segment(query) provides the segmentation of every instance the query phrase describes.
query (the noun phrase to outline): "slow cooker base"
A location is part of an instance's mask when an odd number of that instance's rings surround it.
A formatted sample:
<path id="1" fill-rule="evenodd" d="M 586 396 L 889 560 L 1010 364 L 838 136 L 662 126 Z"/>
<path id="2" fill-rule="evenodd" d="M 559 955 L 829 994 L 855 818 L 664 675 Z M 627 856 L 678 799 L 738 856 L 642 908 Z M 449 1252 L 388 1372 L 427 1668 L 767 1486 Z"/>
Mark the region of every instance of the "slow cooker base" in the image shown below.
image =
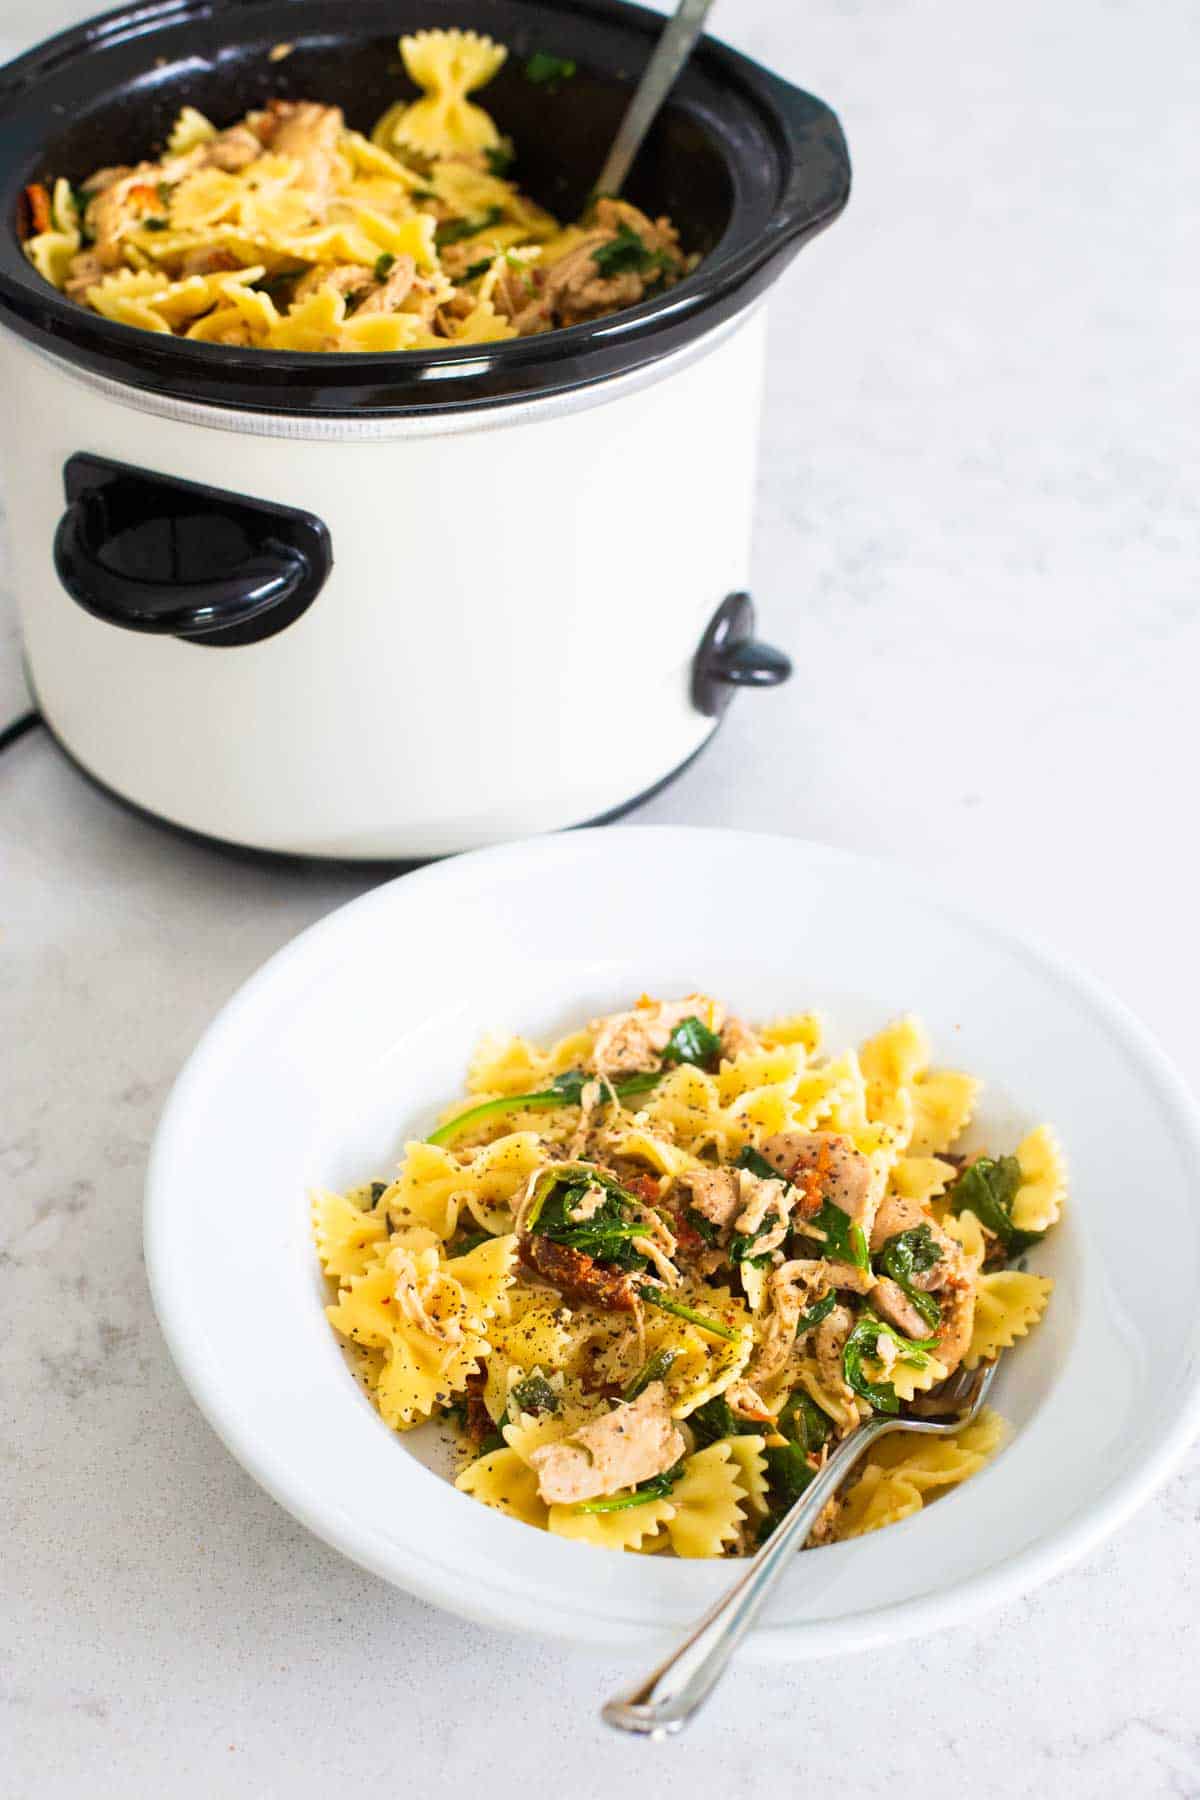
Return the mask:
<path id="1" fill-rule="evenodd" d="M 187 827 L 146 808 L 117 791 L 86 766 L 62 741 L 39 706 L 40 721 L 60 755 L 91 787 L 141 821 L 180 840 L 256 866 L 301 869 L 309 866 L 325 870 L 379 871 L 390 876 L 407 873 L 444 857 L 392 858 L 359 858 L 302 854 L 256 848 Z M 560 828 L 570 830 L 601 826 L 621 820 L 661 793 L 682 776 L 711 744 L 723 721 L 718 718 L 705 738 L 682 762 L 642 792 L 597 816 Z M 26 668 L 26 676 L 36 706 L 38 698 Z"/>

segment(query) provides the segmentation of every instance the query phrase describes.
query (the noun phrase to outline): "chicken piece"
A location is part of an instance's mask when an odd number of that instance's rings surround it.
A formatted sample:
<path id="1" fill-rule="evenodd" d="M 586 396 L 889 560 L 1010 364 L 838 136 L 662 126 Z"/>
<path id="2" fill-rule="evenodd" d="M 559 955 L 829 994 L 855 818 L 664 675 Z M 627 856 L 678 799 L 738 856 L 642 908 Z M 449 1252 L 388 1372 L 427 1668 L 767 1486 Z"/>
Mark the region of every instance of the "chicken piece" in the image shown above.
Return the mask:
<path id="1" fill-rule="evenodd" d="M 680 1176 L 677 1185 L 683 1196 L 685 1204 L 720 1229 L 730 1225 L 742 1205 L 741 1189 L 737 1179 L 738 1171 L 730 1168 L 688 1170 Z"/>
<path id="2" fill-rule="evenodd" d="M 219 247 L 200 247 L 186 252 L 180 262 L 180 276 L 186 277 L 232 271 L 242 266 L 232 253 Z"/>
<path id="3" fill-rule="evenodd" d="M 411 255 L 401 255 L 396 257 L 382 282 L 372 287 L 366 298 L 359 303 L 355 310 L 355 316 L 396 313 L 408 297 L 413 287 L 416 275 L 416 264 Z"/>
<path id="4" fill-rule="evenodd" d="M 116 268 L 122 262 L 122 238 L 148 215 L 162 216 L 166 209 L 157 189 L 162 173 L 158 165 L 144 164 L 92 194 L 85 210 L 85 226 L 94 241 L 94 252 L 105 270 Z"/>
<path id="5" fill-rule="evenodd" d="M 834 1390 L 843 1393 L 849 1402 L 854 1398 L 845 1382 L 842 1358 L 844 1347 L 854 1323 L 849 1309 L 839 1304 L 830 1313 L 817 1329 L 813 1342 L 813 1349 L 821 1376 Z"/>
<path id="6" fill-rule="evenodd" d="M 64 288 L 67 297 L 82 305 L 86 303 L 88 290 L 102 280 L 106 272 L 105 266 L 94 250 L 87 249 L 77 252 L 71 259 Z"/>
<path id="7" fill-rule="evenodd" d="M 271 108 L 277 123 L 270 143 L 275 154 L 297 158 L 302 166 L 298 184 L 313 201 L 319 211 L 323 206 L 333 179 L 334 162 L 340 137 L 344 129 L 344 116 L 341 108 L 324 106 L 314 102 L 275 102 Z"/>
<path id="8" fill-rule="evenodd" d="M 952 1275 L 962 1272 L 964 1261 L 962 1247 L 914 1200 L 888 1194 L 880 1202 L 870 1234 L 870 1247 L 872 1254 L 879 1252 L 892 1237 L 926 1226 L 940 1253 L 939 1260 L 928 1270 L 914 1276 L 914 1284 L 927 1291 L 936 1293 Z"/>
<path id="9" fill-rule="evenodd" d="M 972 1276 L 955 1277 L 938 1293 L 942 1314 L 934 1353 L 945 1366 L 949 1375 L 955 1370 L 970 1346 L 973 1330 L 976 1295 L 976 1283 Z"/>
<path id="10" fill-rule="evenodd" d="M 617 1311 L 634 1312 L 637 1307 L 637 1298 L 628 1275 L 604 1268 L 588 1255 L 569 1246 L 561 1245 L 541 1234 L 522 1238 L 520 1249 L 521 1260 L 567 1297 L 576 1300 L 590 1301 L 602 1308 Z"/>
<path id="11" fill-rule="evenodd" d="M 735 1233 L 754 1239 L 754 1253 L 759 1256 L 770 1254 L 784 1241 L 790 1224 L 792 1196 L 784 1182 L 759 1176 L 748 1170 L 736 1170 L 741 1210 L 734 1220 Z"/>
<path id="12" fill-rule="evenodd" d="M 724 1060 L 732 1060 L 737 1056 L 754 1052 L 760 1048 L 760 1043 L 755 1033 L 739 1018 L 730 1015 L 725 1021 L 721 1031 L 721 1055 Z"/>
<path id="13" fill-rule="evenodd" d="M 591 1028 L 595 1034 L 591 1060 L 597 1071 L 609 1076 L 656 1070 L 673 1031 L 683 1020 L 695 1016 L 716 1033 L 721 1029 L 725 1016 L 723 1006 L 702 995 L 692 994 L 679 1001 L 663 1002 L 644 1000 L 629 1011 L 591 1020 Z"/>
<path id="14" fill-rule="evenodd" d="M 915 1307 L 895 1281 L 887 1277 L 880 1277 L 871 1288 L 869 1298 L 874 1311 L 904 1335 L 915 1340 L 929 1336 L 929 1328 Z"/>
<path id="15" fill-rule="evenodd" d="M 134 172 L 132 165 L 117 165 L 104 167 L 92 173 L 82 185 L 81 191 L 89 200 L 103 192 Z"/>
<path id="16" fill-rule="evenodd" d="M 219 133 L 216 138 L 202 147 L 202 166 L 211 166 L 226 172 L 236 173 L 248 167 L 263 154 L 264 144 L 246 123 L 239 123 Z"/>
<path id="17" fill-rule="evenodd" d="M 542 297 L 560 325 L 569 325 L 638 303 L 650 286 L 673 282 L 684 269 L 676 232 L 666 219 L 652 221 L 628 202 L 606 198 L 596 204 L 594 225 L 575 246 L 547 269 L 541 286 Z M 594 255 L 624 237 L 636 253 L 630 233 L 636 237 L 644 253 L 636 266 L 624 266 L 607 273 Z"/>
<path id="18" fill-rule="evenodd" d="M 874 1201 L 874 1174 L 869 1160 L 842 1135 L 829 1132 L 782 1132 L 768 1139 L 761 1148 L 765 1158 L 802 1191 L 795 1208 L 800 1217 L 809 1218 L 827 1201 L 839 1207 L 855 1223 L 867 1228 Z"/>
<path id="19" fill-rule="evenodd" d="M 622 1405 L 575 1432 L 572 1438 L 543 1446 L 531 1452 L 529 1459 L 537 1474 L 539 1495 L 548 1504 L 575 1504 L 631 1488 L 671 1468 L 685 1454 L 686 1444 L 669 1413 L 665 1386 L 656 1380 L 633 1403 Z"/>
<path id="20" fill-rule="evenodd" d="M 371 270 L 360 264 L 318 265 L 307 271 L 296 284 L 293 299 L 294 303 L 301 302 L 320 290 L 327 287 L 344 296 L 351 297 L 371 287 L 373 279 Z"/>

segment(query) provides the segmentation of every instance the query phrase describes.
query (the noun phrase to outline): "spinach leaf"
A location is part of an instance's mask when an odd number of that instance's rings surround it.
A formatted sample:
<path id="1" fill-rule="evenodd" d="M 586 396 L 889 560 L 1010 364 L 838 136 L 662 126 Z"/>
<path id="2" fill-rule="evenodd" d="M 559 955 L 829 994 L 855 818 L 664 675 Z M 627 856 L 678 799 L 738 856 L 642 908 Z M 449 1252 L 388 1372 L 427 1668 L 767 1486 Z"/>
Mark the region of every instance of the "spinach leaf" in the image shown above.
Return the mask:
<path id="1" fill-rule="evenodd" d="M 642 1299 L 659 1309 L 681 1318 L 716 1336 L 729 1341 L 736 1341 L 740 1335 L 738 1331 L 704 1313 L 667 1297 L 663 1290 L 642 1283 L 637 1290 Z"/>
<path id="2" fill-rule="evenodd" d="M 1010 1258 L 1041 1240 L 1045 1232 L 1025 1232 L 1014 1226 L 1011 1216 L 1012 1205 L 1022 1180 L 1020 1165 L 1016 1156 L 1005 1156 L 998 1159 L 981 1157 L 965 1167 L 949 1191 L 949 1208 L 956 1216 L 967 1210 L 974 1212 L 982 1225 L 999 1238 Z"/>
<path id="3" fill-rule="evenodd" d="M 739 1418 L 733 1411 L 723 1396 L 717 1396 L 693 1411 L 688 1417 L 687 1422 L 693 1432 L 698 1447 L 703 1447 L 725 1438 L 740 1435 L 755 1435 L 762 1429 L 759 1424 Z"/>
<path id="4" fill-rule="evenodd" d="M 843 1373 L 848 1386 L 867 1400 L 878 1411 L 890 1414 L 899 1413 L 899 1399 L 891 1382 L 871 1382 L 864 1373 L 862 1364 L 864 1357 L 876 1357 L 880 1337 L 886 1336 L 896 1345 L 900 1360 L 916 1368 L 925 1368 L 929 1361 L 928 1351 L 937 1343 L 936 1337 L 915 1340 L 907 1338 L 869 1311 L 861 1317 L 847 1339 L 843 1352 Z"/>
<path id="5" fill-rule="evenodd" d="M 484 274 L 490 269 L 493 259 L 486 256 L 469 265 L 463 274 L 462 280 L 467 281 L 473 280 Z"/>
<path id="6" fill-rule="evenodd" d="M 664 1348 L 653 1353 L 623 1391 L 621 1398 L 627 1402 L 634 1401 L 652 1382 L 664 1380 L 680 1353 L 674 1349 Z"/>
<path id="7" fill-rule="evenodd" d="M 683 1211 L 683 1219 L 697 1234 L 708 1247 L 714 1247 L 718 1244 L 719 1234 L 718 1227 L 702 1213 L 692 1206 L 686 1206 Z"/>
<path id="8" fill-rule="evenodd" d="M 633 1247 L 633 1239 L 644 1236 L 646 1228 L 643 1218 L 628 1215 L 626 1207 L 637 1203 L 615 1181 L 598 1170 L 594 1174 L 574 1169 L 563 1176 L 553 1170 L 536 1195 L 526 1220 L 529 1233 L 542 1236 L 606 1264 L 626 1270 L 645 1270 L 648 1260 Z M 603 1202 L 585 1219 L 575 1219 L 570 1216 L 588 1192 L 598 1186 L 605 1192 Z"/>
<path id="9" fill-rule="evenodd" d="M 598 1514 L 625 1510 L 645 1504 L 651 1500 L 668 1497 L 684 1471 L 683 1458 L 670 1469 L 641 1483 L 629 1493 L 612 1495 L 577 1504 L 573 1509 L 577 1514 Z"/>
<path id="10" fill-rule="evenodd" d="M 472 1251 L 491 1240 L 491 1234 L 484 1231 L 468 1232 L 454 1241 L 448 1253 L 451 1260 L 468 1254 Z"/>
<path id="11" fill-rule="evenodd" d="M 505 214 L 502 206 L 492 206 L 476 219 L 467 218 L 444 222 L 435 229 L 435 242 L 440 247 L 444 247 L 474 236 L 500 222 Z"/>
<path id="12" fill-rule="evenodd" d="M 735 1160 L 735 1167 L 746 1170 L 763 1179 L 772 1179 L 782 1181 L 786 1187 L 791 1185 L 783 1174 L 777 1169 L 757 1150 L 751 1146 L 745 1146 Z"/>
<path id="13" fill-rule="evenodd" d="M 532 1093 L 503 1096 L 482 1103 L 456 1115 L 428 1136 L 425 1142 L 442 1146 L 452 1144 L 461 1136 L 492 1118 L 516 1111 L 533 1110 L 550 1110 L 570 1105 L 581 1105 L 584 1087 L 597 1078 L 584 1070 L 569 1070 L 555 1077 L 548 1089 Z M 621 1101 L 650 1091 L 663 1079 L 661 1070 L 632 1076 L 615 1084 L 613 1090 Z M 606 1101 L 606 1090 L 602 1089 L 601 1100 Z"/>
<path id="14" fill-rule="evenodd" d="M 550 53 L 539 51 L 532 54 L 526 62 L 524 71 L 526 79 L 536 85 L 551 87 L 562 81 L 571 79 L 577 71 L 577 64 L 573 59 L 559 57 Z"/>
<path id="15" fill-rule="evenodd" d="M 515 160 L 515 152 L 511 143 L 505 139 L 499 144 L 485 149 L 485 158 L 490 173 L 497 178 L 504 178 L 509 172 Z"/>
<path id="16" fill-rule="evenodd" d="M 681 1021 L 671 1033 L 662 1055 L 662 1061 L 665 1066 L 687 1063 L 712 1072 L 717 1067 L 720 1051 L 720 1037 L 695 1016 L 689 1016 Z M 592 260 L 598 261 L 599 252 L 595 252 Z"/>
<path id="17" fill-rule="evenodd" d="M 394 265 L 396 260 L 394 254 L 384 251 L 377 258 L 374 265 L 374 279 L 379 282 L 384 281 Z"/>
<path id="18" fill-rule="evenodd" d="M 532 1414 L 553 1413 L 559 1410 L 559 1398 L 544 1377 L 535 1374 L 515 1383 L 509 1394 L 509 1404 L 516 1406 L 519 1411 Z"/>
<path id="19" fill-rule="evenodd" d="M 822 1233 L 826 1254 L 862 1269 L 868 1268 L 869 1260 L 866 1239 L 861 1227 L 853 1223 L 845 1212 L 830 1201 L 825 1201 L 817 1212 L 805 1221 L 804 1229 Z"/>
<path id="20" fill-rule="evenodd" d="M 837 1302 L 836 1290 L 831 1290 L 825 1296 L 801 1313 L 797 1322 L 796 1333 L 797 1338 L 823 1321 L 832 1311 Z"/>
<path id="21" fill-rule="evenodd" d="M 774 1510 L 780 1514 L 787 1512 L 815 1478 L 815 1472 L 808 1464 L 806 1452 L 798 1442 L 790 1442 L 785 1445 L 768 1447 L 764 1453 L 772 1495 L 777 1504 Z"/>
<path id="22" fill-rule="evenodd" d="M 378 1181 L 370 1183 L 370 1195 L 372 1208 L 376 1207 L 386 1192 L 388 1184 Z"/>
<path id="23" fill-rule="evenodd" d="M 879 1256 L 879 1268 L 900 1287 L 927 1327 L 936 1328 L 941 1320 L 941 1308 L 934 1296 L 915 1285 L 915 1276 L 932 1269 L 942 1258 L 928 1223 L 888 1238 Z"/>
<path id="24" fill-rule="evenodd" d="M 781 1434 L 800 1446 L 805 1453 L 818 1452 L 831 1434 L 832 1422 L 803 1389 L 797 1389 L 789 1397 L 778 1417 L 777 1428 Z"/>
<path id="25" fill-rule="evenodd" d="M 628 272 L 644 273 L 652 269 L 661 271 L 669 266 L 670 260 L 663 252 L 650 249 L 638 233 L 623 220 L 617 225 L 615 237 L 599 245 L 592 252 L 592 260 L 602 276 L 609 277 Z"/>

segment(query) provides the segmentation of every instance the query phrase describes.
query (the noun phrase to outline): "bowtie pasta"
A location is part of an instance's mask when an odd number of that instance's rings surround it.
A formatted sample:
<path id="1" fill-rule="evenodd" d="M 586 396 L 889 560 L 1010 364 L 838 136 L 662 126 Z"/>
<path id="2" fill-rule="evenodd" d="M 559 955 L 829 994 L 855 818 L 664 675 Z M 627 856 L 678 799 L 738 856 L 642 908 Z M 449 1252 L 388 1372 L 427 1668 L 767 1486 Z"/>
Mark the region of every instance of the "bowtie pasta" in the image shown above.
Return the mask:
<path id="1" fill-rule="evenodd" d="M 591 1545 L 696 1558 L 743 1554 L 755 1548 L 811 1480 L 836 1443 L 872 1415 L 937 1414 L 939 1391 L 956 1370 L 996 1359 L 1040 1319 L 1054 1284 L 1016 1264 L 1060 1217 L 1066 1190 L 1064 1159 L 1047 1126 L 1031 1131 L 1010 1155 L 954 1150 L 974 1111 L 979 1085 L 969 1074 L 932 1067 L 925 1033 L 913 1017 L 894 1023 L 854 1051 L 823 1053 L 818 1019 L 809 1013 L 752 1028 L 705 994 L 639 1002 L 543 1049 L 520 1037 L 483 1043 L 469 1071 L 468 1092 L 426 1141 L 409 1143 L 396 1180 L 314 1198 L 317 1251 L 338 1296 L 327 1313 L 386 1422 L 401 1431 L 438 1416 L 453 1423 L 463 1460 L 458 1489 L 523 1522 Z M 908 1516 L 979 1470 L 1004 1442 L 1004 1423 L 988 1409 L 954 1438 L 898 1433 L 881 1440 L 818 1520 L 808 1547 L 861 1535 Z"/>
<path id="2" fill-rule="evenodd" d="M 581 222 L 565 227 L 506 178 L 513 152 L 488 113 L 468 97 L 494 77 L 508 53 L 488 38 L 469 31 L 432 29 L 399 40 L 404 66 L 422 97 L 389 107 L 369 138 L 348 128 L 341 108 L 312 101 L 276 100 L 221 130 L 191 106 L 183 108 L 160 159 L 94 171 L 77 189 L 64 179 L 27 188 L 25 253 L 44 278 L 73 300 L 115 322 L 199 341 L 290 351 L 402 351 L 501 341 L 587 321 L 633 304 L 678 280 L 691 265 L 668 218 L 650 219 L 626 201 L 601 197 Z M 574 65 L 542 54 L 526 63 L 526 78 L 556 86 L 574 74 Z"/>

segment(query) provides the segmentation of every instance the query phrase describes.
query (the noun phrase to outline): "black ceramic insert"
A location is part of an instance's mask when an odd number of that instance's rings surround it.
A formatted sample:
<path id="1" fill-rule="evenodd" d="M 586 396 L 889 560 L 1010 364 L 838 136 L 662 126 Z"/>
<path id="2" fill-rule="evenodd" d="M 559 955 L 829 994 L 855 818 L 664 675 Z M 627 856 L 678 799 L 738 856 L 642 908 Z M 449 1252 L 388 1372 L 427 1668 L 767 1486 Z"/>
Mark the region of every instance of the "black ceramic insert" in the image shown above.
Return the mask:
<path id="1" fill-rule="evenodd" d="M 395 44 L 399 33 L 437 26 L 473 27 L 508 45 L 510 59 L 481 98 L 517 148 L 516 176 L 532 195 L 565 218 L 582 206 L 635 83 L 663 26 L 662 16 L 616 0 L 361 0 L 334 10 L 326 0 L 153 0 L 121 8 L 49 40 L 0 71 L 0 319 L 35 343 L 95 372 L 139 388 L 229 407 L 289 414 L 397 414 L 465 408 L 569 390 L 641 366 L 682 347 L 753 302 L 805 242 L 837 218 L 849 195 L 850 168 L 841 127 L 828 107 L 709 37 L 701 41 L 639 157 L 625 192 L 650 213 L 668 212 L 703 262 L 683 283 L 618 315 L 529 339 L 421 352 L 309 355 L 188 342 L 113 324 L 60 297 L 28 264 L 17 237 L 23 186 L 59 174 L 78 182 L 100 165 L 136 160 L 164 139 L 181 105 L 191 103 L 224 125 L 276 95 L 341 103 L 352 126 L 368 131 L 385 107 L 411 90 Z M 527 81 L 524 63 L 539 49 L 576 61 L 578 73 L 553 91 Z M 283 41 L 294 49 L 274 62 L 269 51 Z"/>

